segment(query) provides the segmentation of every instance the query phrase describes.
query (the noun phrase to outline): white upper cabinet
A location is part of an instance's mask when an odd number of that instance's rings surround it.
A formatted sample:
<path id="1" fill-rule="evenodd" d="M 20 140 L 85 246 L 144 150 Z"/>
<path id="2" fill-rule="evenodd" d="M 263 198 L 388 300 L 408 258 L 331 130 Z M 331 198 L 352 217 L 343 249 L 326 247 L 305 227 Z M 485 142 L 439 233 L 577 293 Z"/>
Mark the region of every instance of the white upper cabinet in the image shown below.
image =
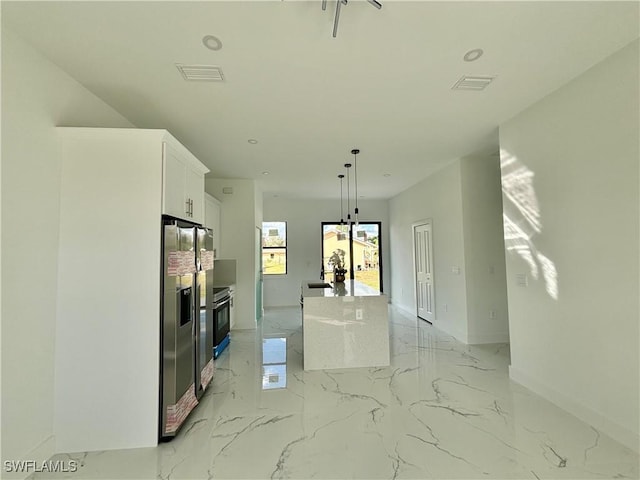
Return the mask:
<path id="1" fill-rule="evenodd" d="M 205 182 L 204 178 L 206 169 L 199 168 L 199 165 L 187 164 L 185 187 L 185 195 L 187 200 L 191 202 L 191 220 L 201 224 L 204 224 L 204 194 Z"/>
<path id="2" fill-rule="evenodd" d="M 204 176 L 208 169 L 180 144 L 171 142 L 163 142 L 163 204 L 162 213 L 200 224 L 204 224 Z"/>
<path id="3" fill-rule="evenodd" d="M 220 258 L 220 242 L 221 208 L 220 202 L 214 197 L 209 194 L 205 193 L 205 215 L 204 226 L 211 229 L 213 233 L 213 240 L 214 258 Z"/>
<path id="4" fill-rule="evenodd" d="M 184 157 L 180 156 L 176 150 L 169 143 L 163 142 L 163 213 L 169 215 L 179 218 L 183 218 L 188 217 L 188 213 L 190 209 L 185 197 L 185 178 L 187 161 Z"/>

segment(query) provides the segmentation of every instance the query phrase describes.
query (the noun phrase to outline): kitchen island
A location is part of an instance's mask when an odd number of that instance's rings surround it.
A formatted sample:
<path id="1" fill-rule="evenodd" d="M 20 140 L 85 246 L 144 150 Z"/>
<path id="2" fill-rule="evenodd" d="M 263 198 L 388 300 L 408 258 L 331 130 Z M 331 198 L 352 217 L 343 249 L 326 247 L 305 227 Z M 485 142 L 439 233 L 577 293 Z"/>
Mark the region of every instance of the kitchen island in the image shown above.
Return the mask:
<path id="1" fill-rule="evenodd" d="M 304 370 L 332 369 L 343 368 L 389 366 L 389 340 L 388 299 L 386 295 L 358 281 L 352 280 L 343 283 L 331 284 L 314 281 L 303 281 L 301 288 L 301 300 L 303 304 L 303 348 Z"/>

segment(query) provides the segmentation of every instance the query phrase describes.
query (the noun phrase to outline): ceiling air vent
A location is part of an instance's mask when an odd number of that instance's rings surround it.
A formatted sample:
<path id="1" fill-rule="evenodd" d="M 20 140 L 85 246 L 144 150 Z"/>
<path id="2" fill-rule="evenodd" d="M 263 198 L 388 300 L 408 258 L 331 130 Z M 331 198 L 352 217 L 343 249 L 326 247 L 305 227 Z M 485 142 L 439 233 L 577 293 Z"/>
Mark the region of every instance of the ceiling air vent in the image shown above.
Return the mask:
<path id="1" fill-rule="evenodd" d="M 205 65 L 190 65 L 176 64 L 176 66 L 183 76 L 186 81 L 224 81 L 224 77 L 221 68 L 217 66 Z"/>
<path id="2" fill-rule="evenodd" d="M 456 82 L 452 88 L 454 90 L 467 90 L 478 91 L 483 90 L 497 77 L 493 76 L 475 76 L 465 75 Z"/>

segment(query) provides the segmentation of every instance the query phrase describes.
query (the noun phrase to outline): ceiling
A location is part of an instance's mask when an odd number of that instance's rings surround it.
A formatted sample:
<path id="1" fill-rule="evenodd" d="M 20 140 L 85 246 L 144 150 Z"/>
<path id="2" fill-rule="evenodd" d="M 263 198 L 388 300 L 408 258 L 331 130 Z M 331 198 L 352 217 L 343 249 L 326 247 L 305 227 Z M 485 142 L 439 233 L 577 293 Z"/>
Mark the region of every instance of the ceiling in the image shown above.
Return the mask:
<path id="1" fill-rule="evenodd" d="M 341 196 L 337 175 L 344 172 L 343 163 L 352 161 L 351 149 L 358 148 L 358 195 L 367 198 L 390 198 L 457 158 L 474 153 L 491 154 L 498 150 L 498 126 L 639 36 L 639 2 L 454 2 L 401 1 L 383 0 L 381 11 L 364 1 L 352 0 L 342 7 L 337 36 L 332 37 L 336 1 L 329 0 L 324 12 L 319 1 L 299 1 L 43 2 L 2 2 L 2 22 L 140 128 L 166 128 L 212 170 L 209 176 L 224 178 L 249 178 L 257 180 L 265 194 L 285 197 L 334 198 Z M 215 65 L 223 69 L 223 82 L 186 82 L 175 64 Z M 496 76 L 484 91 L 455 91 L 452 86 L 464 75 Z M 223 43 L 220 51 L 206 49 L 202 40 L 205 35 L 214 35 Z M 475 62 L 465 62 L 463 56 L 472 49 L 482 49 L 485 53 Z"/>

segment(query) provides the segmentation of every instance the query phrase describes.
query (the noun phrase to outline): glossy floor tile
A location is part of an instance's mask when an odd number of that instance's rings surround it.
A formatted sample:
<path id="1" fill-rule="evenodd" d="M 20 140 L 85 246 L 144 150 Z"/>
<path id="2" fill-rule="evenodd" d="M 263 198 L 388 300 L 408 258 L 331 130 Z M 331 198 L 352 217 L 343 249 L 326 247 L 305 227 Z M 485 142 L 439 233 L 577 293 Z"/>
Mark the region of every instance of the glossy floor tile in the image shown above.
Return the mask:
<path id="1" fill-rule="evenodd" d="M 418 319 L 408 316 L 391 306 L 391 367 L 311 371 L 302 370 L 302 332 L 299 308 L 269 309 L 257 331 L 233 331 L 231 346 L 217 359 L 215 377 L 204 398 L 175 439 L 156 448 L 59 455 L 53 459 L 78 460 L 80 467 L 76 473 L 59 474 L 56 478 L 163 479 L 403 479 L 558 479 L 639 478 L 639 455 L 508 379 L 509 345 L 465 346 Z M 39 474 L 33 478 L 48 478 L 52 475 Z"/>

